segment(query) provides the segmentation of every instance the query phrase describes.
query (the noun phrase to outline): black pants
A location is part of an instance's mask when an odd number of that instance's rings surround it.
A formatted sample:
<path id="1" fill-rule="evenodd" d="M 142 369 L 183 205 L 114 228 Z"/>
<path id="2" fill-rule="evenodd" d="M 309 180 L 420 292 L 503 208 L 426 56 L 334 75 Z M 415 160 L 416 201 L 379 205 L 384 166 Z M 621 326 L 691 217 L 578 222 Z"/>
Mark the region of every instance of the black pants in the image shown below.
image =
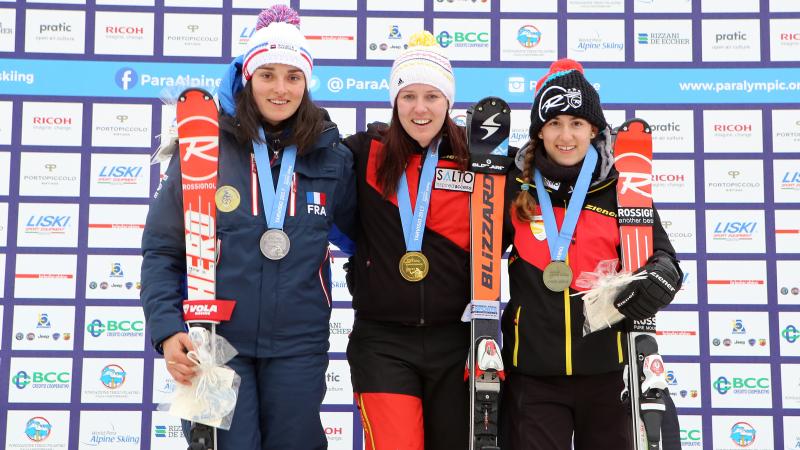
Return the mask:
<path id="1" fill-rule="evenodd" d="M 454 324 L 418 327 L 384 323 L 357 319 L 350 337 L 347 354 L 354 391 L 365 432 L 365 448 L 369 450 L 460 450 L 468 448 L 468 389 L 463 377 L 469 346 L 469 324 Z"/>
<path id="2" fill-rule="evenodd" d="M 505 450 L 571 450 L 574 442 L 574 450 L 623 450 L 631 448 L 629 406 L 620 401 L 619 395 L 623 387 L 622 372 L 614 372 L 606 374 L 579 376 L 534 377 L 518 374 L 509 374 L 505 383 L 501 406 L 501 424 L 503 440 L 501 447 Z M 679 428 L 676 410 L 671 397 L 666 395 L 666 409 L 662 426 L 662 450 L 680 450 Z"/>

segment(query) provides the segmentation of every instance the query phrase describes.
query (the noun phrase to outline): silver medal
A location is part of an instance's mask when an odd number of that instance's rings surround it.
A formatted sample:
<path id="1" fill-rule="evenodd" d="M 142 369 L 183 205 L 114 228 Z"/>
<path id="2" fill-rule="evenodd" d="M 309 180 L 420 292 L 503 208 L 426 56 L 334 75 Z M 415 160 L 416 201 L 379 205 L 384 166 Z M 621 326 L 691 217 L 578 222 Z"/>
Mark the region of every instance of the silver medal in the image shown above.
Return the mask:
<path id="1" fill-rule="evenodd" d="M 268 229 L 262 236 L 259 244 L 262 254 L 267 258 L 271 260 L 279 260 L 285 257 L 288 253 L 290 249 L 290 241 L 288 236 L 282 229 Z"/>

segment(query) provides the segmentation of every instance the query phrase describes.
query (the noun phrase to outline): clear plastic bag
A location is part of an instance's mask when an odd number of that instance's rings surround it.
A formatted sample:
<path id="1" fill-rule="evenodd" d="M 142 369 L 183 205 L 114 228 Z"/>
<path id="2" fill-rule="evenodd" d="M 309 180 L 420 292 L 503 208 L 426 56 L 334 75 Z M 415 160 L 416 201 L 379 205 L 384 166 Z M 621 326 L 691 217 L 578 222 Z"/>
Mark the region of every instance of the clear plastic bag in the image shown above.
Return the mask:
<path id="1" fill-rule="evenodd" d="M 585 320 L 583 328 L 583 337 L 593 332 L 608 328 L 621 321 L 625 317 L 614 307 L 614 302 L 619 293 L 629 284 L 634 281 L 646 277 L 645 273 L 632 274 L 628 272 L 617 272 L 618 259 L 600 261 L 593 272 L 582 272 L 575 282 L 576 286 L 587 290 L 572 295 L 583 295 L 583 309 Z"/>
<path id="2" fill-rule="evenodd" d="M 199 366 L 190 386 L 178 384 L 174 393 L 169 401 L 158 405 L 157 410 L 167 411 L 174 416 L 226 430 L 230 429 L 241 380 L 238 374 L 224 364 L 231 360 L 238 352 L 222 337 L 217 335 L 212 343 L 210 331 L 202 327 L 190 327 L 188 334 L 196 350 L 187 353 L 187 357 Z"/>

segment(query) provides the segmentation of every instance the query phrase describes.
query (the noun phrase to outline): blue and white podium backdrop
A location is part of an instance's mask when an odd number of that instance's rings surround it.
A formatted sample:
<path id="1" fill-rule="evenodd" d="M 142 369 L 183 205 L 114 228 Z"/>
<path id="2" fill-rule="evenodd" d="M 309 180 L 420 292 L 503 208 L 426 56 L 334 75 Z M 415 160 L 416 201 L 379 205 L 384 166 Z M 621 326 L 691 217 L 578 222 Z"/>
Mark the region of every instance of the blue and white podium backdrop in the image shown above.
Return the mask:
<path id="1" fill-rule="evenodd" d="M 414 31 L 431 29 L 455 63 L 457 83 L 454 117 L 463 122 L 467 106 L 489 94 L 506 99 L 513 107 L 513 145 L 525 141 L 534 86 L 554 58 L 569 57 L 583 62 L 589 79 L 599 91 L 612 126 L 634 115 L 650 121 L 655 132 L 654 196 L 685 273 L 684 286 L 673 305 L 658 315 L 660 346 L 667 360 L 670 388 L 680 412 L 683 448 L 768 450 L 800 448 L 800 88 L 800 1 L 790 0 L 292 0 L 287 3 L 301 11 L 303 26 L 317 62 L 310 85 L 313 98 L 327 107 L 344 134 L 352 134 L 373 120 L 389 120 L 388 78 L 391 61 Z M 149 158 L 162 133 L 172 125 L 174 110 L 158 99 L 164 89 L 200 86 L 215 92 L 228 61 L 241 52 L 254 30 L 256 13 L 274 2 L 265 0 L 0 0 L 0 391 L 0 440 L 7 449 L 183 449 L 178 420 L 154 409 L 174 388 L 161 359 L 150 347 L 140 303 L 140 242 L 149 200 L 159 180 L 159 167 L 149 166 Z M 361 425 L 354 407 L 345 350 L 353 315 L 337 257 L 326 395 L 322 415 L 331 450 L 362 449 Z"/>

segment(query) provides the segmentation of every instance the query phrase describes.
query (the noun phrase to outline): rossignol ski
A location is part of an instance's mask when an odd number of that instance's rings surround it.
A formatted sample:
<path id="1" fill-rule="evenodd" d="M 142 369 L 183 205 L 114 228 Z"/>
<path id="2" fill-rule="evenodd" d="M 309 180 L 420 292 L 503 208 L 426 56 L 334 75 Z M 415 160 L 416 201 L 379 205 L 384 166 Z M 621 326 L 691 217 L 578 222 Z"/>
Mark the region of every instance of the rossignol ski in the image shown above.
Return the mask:
<path id="1" fill-rule="evenodd" d="M 631 119 L 620 126 L 616 131 L 616 138 L 614 146 L 615 166 L 620 175 L 617 185 L 618 221 L 620 228 L 623 270 L 634 273 L 644 265 L 653 252 L 652 240 L 654 220 L 651 185 L 652 175 L 652 136 L 650 126 L 642 119 Z M 663 361 L 658 352 L 658 345 L 655 338 L 656 324 L 654 317 L 641 321 L 626 320 L 626 332 L 627 355 L 625 371 L 625 386 L 621 400 L 630 402 L 632 424 L 633 450 L 651 449 L 658 450 L 661 446 L 661 424 L 665 408 L 664 396 L 667 385 Z"/>
<path id="2" fill-rule="evenodd" d="M 506 102 L 497 97 L 486 97 L 467 111 L 467 138 L 471 157 L 470 170 L 475 173 L 470 203 L 471 247 L 471 346 L 467 364 L 470 393 L 470 437 L 469 450 L 499 450 L 497 441 L 500 382 L 505 376 L 499 342 L 501 265 L 505 175 L 513 162 L 508 156 L 508 139 L 510 132 L 510 109 Z"/>
<path id="3" fill-rule="evenodd" d="M 181 180 L 184 216 L 187 276 L 187 299 L 183 302 L 184 320 L 190 325 L 210 326 L 212 343 L 216 338 L 216 324 L 229 319 L 234 307 L 234 300 L 216 300 L 216 266 L 217 250 L 216 227 L 216 207 L 217 171 L 219 148 L 218 110 L 212 96 L 204 90 L 191 88 L 181 92 L 176 105 L 176 114 L 180 154 Z M 191 429 L 189 450 L 216 450 L 216 428 L 193 422 Z M 217 346 L 211 345 L 212 353 Z"/>

